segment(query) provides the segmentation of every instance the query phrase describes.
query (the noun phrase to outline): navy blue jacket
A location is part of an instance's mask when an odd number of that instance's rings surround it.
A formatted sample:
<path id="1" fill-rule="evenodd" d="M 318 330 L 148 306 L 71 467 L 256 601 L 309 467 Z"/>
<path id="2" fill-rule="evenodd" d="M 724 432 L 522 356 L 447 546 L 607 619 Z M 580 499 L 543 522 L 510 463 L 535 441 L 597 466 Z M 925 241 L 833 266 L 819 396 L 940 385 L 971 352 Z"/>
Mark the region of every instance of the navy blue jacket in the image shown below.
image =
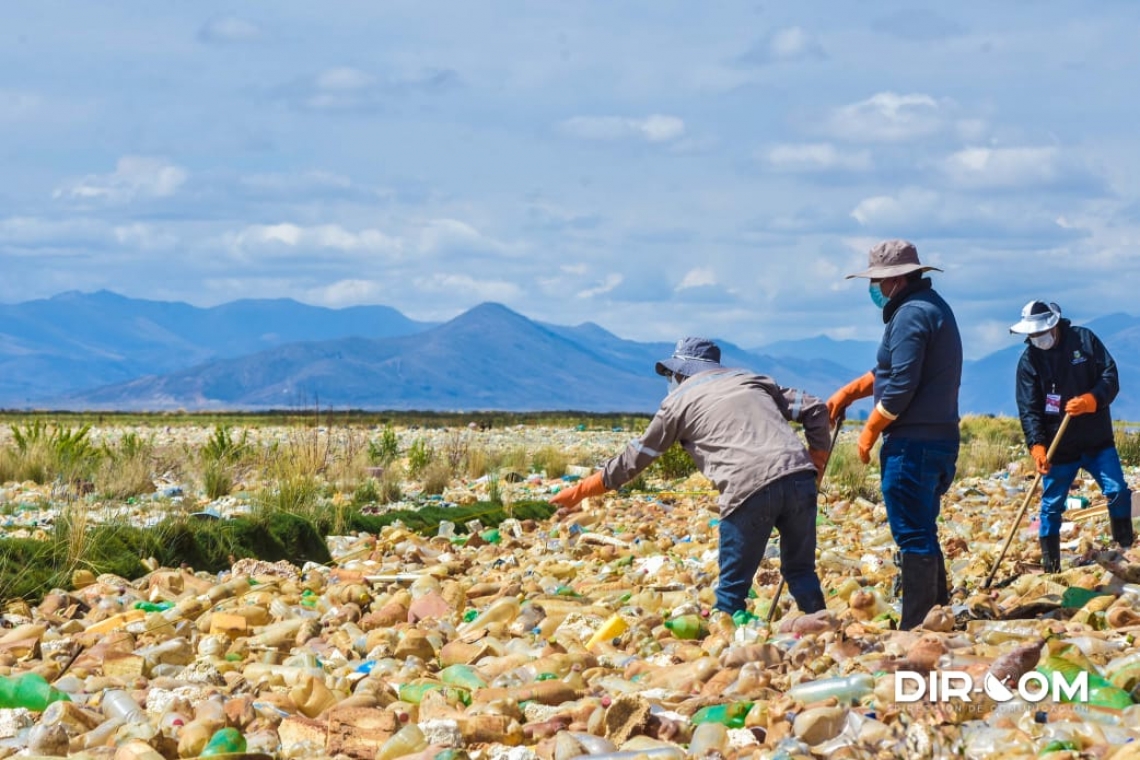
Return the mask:
<path id="1" fill-rule="evenodd" d="M 884 436 L 930 440 L 960 440 L 958 398 L 962 368 L 962 344 L 954 315 L 947 303 L 933 290 L 930 279 L 923 278 L 907 284 L 903 291 L 890 299 L 883 311 L 886 328 L 878 351 L 874 385 L 875 402 L 897 417 L 884 431 Z"/>
<path id="2" fill-rule="evenodd" d="M 1018 364 L 1016 394 L 1020 418 L 1028 447 L 1039 444 L 1048 448 L 1059 428 L 1066 404 L 1071 398 L 1090 392 L 1097 400 L 1097 412 L 1071 418 L 1065 434 L 1051 460 L 1060 464 L 1075 462 L 1084 453 L 1094 453 L 1115 444 L 1109 407 L 1120 389 L 1116 365 L 1112 357 L 1096 335 L 1086 328 L 1071 325 L 1070 319 L 1062 319 L 1059 323 L 1057 344 L 1049 350 L 1038 349 L 1028 342 Z M 1045 412 L 1046 394 L 1060 394 L 1060 414 L 1050 414 Z"/>

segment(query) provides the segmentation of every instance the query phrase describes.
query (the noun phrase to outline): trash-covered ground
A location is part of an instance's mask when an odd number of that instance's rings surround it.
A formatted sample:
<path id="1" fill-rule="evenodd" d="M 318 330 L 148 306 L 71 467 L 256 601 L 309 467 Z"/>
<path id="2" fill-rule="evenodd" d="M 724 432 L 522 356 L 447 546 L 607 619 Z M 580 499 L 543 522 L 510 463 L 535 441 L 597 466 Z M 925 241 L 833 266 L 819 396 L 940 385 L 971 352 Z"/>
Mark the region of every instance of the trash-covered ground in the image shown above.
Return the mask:
<path id="1" fill-rule="evenodd" d="M 344 758 L 537 758 L 830 757 L 1140 757 L 1140 712 L 1131 696 L 1140 682 L 1140 552 L 1106 552 L 1107 522 L 1095 485 L 1082 482 L 1064 529 L 1062 574 L 1040 575 L 1035 527 L 1036 498 L 989 590 L 982 588 L 1031 479 L 1014 464 L 994 477 L 959 479 L 943 506 L 942 540 L 955 590 L 950 608 L 933 610 L 922 631 L 898 632 L 891 540 L 882 504 L 826 486 L 820 503 L 818 568 L 829 599 L 827 613 L 801 617 L 785 594 L 766 623 L 778 581 L 778 536 L 773 539 L 746 616 L 709 616 L 717 570 L 715 496 L 702 476 L 648 482 L 649 490 L 597 497 L 563 522 L 511 519 L 492 530 L 443 522 L 428 536 L 394 524 L 376 535 L 331 536 L 328 565 L 238 559 L 221 575 L 163 566 L 138 579 L 75 572 L 72 588 L 54 590 L 36 604 L 7 601 L 0 650 L 0 756 L 143 758 L 205 757 Z M 132 520 L 157 519 L 152 510 L 210 511 L 221 521 L 251 508 L 246 491 L 210 500 L 189 484 L 163 481 L 151 498 L 116 504 L 91 501 L 91 510 L 125 510 Z M 8 483 L 0 494 L 12 534 L 34 537 L 58 507 L 50 486 Z M 489 432 L 587 449 L 597 462 L 621 449 L 630 433 L 529 430 Z M 545 497 L 584 472 L 573 465 L 563 478 L 528 472 L 495 483 L 507 499 Z M 492 478 L 455 479 L 436 501 L 451 505 L 486 497 Z"/>

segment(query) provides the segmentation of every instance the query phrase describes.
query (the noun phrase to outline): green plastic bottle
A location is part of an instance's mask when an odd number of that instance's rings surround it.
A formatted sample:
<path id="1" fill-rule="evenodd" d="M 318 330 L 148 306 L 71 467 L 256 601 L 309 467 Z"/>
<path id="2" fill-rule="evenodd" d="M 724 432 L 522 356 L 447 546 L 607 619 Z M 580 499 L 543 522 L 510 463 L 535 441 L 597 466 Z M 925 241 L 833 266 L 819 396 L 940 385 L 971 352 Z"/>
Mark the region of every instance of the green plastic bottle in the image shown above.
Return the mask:
<path id="1" fill-rule="evenodd" d="M 692 640 L 704 637 L 708 632 L 701 617 L 695 614 L 688 614 L 664 621 L 665 627 L 671 631 L 676 638 L 686 640 Z"/>
<path id="2" fill-rule="evenodd" d="M 1088 704 L 1098 707 L 1122 710 L 1132 706 L 1134 702 L 1129 692 L 1117 687 L 1098 673 L 1086 671 L 1078 664 L 1057 656 L 1050 656 L 1035 669 L 1047 676 L 1059 672 L 1065 679 L 1067 683 L 1072 684 L 1081 672 L 1087 672 Z M 1073 701 L 1063 693 L 1060 698 L 1064 702 Z"/>
<path id="3" fill-rule="evenodd" d="M 696 726 L 705 723 L 717 723 L 733 729 L 743 728 L 745 724 L 745 718 L 753 706 L 753 702 L 745 701 L 706 706 L 697 711 L 691 718 L 691 723 Z"/>
<path id="4" fill-rule="evenodd" d="M 56 689 L 38 673 L 29 672 L 10 677 L 0 677 L 0 708 L 14 708 L 21 707 L 34 712 L 42 712 L 52 703 L 58 701 L 70 701 L 70 696 Z"/>
<path id="5" fill-rule="evenodd" d="M 247 744 L 245 737 L 236 728 L 226 727 L 215 732 L 201 752 L 199 757 L 208 757 L 246 752 Z"/>
<path id="6" fill-rule="evenodd" d="M 445 684 L 470 690 L 485 688 L 487 684 L 474 668 L 465 664 L 454 664 L 442 669 L 439 673 L 440 680 Z"/>

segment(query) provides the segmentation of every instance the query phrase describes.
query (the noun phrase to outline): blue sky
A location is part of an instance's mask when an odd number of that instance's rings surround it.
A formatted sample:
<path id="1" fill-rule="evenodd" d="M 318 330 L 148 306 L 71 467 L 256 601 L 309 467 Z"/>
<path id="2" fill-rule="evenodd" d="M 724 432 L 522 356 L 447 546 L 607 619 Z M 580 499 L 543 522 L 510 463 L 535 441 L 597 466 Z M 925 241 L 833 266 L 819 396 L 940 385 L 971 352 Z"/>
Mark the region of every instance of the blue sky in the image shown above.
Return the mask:
<path id="1" fill-rule="evenodd" d="M 815 334 L 877 340 L 882 326 L 861 282 L 842 278 L 864 266 L 869 245 L 887 236 L 913 239 L 925 262 L 946 268 L 934 281 L 958 313 L 970 357 L 1014 344 L 1006 329 L 1031 297 L 1055 299 L 1078 323 L 1115 311 L 1136 312 L 1133 289 L 1140 278 L 1140 163 L 1135 72 L 1140 71 L 1140 5 L 1131 2 L 793 3 L 723 2 L 238 2 L 155 3 L 46 0 L 8 5 L 0 38 L 0 301 L 16 302 L 78 288 L 209 305 L 246 297 L 287 297 L 332 307 L 382 302 L 419 319 L 445 320 L 482 301 L 496 300 L 533 318 L 568 325 L 590 320 L 626 338 L 672 340 L 685 333 L 717 336 L 747 347 Z"/>

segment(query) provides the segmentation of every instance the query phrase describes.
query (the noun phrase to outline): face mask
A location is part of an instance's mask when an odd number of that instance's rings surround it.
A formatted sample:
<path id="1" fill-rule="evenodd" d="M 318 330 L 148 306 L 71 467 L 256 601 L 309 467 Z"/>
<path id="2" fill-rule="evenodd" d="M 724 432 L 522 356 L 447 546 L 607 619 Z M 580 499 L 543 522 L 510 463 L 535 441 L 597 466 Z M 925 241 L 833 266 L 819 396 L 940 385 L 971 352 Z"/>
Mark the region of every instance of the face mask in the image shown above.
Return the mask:
<path id="1" fill-rule="evenodd" d="M 1036 347 L 1043 350 L 1050 350 L 1055 344 L 1055 340 L 1054 333 L 1051 331 L 1038 336 L 1031 336 L 1030 339 L 1031 344 Z"/>
<path id="2" fill-rule="evenodd" d="M 671 393 L 678 388 L 681 384 L 676 374 L 670 374 L 668 381 L 668 392 Z"/>
<path id="3" fill-rule="evenodd" d="M 881 309 L 887 305 L 890 299 L 882 291 L 880 284 L 872 282 L 869 286 L 869 292 L 871 299 L 876 306 Z"/>

